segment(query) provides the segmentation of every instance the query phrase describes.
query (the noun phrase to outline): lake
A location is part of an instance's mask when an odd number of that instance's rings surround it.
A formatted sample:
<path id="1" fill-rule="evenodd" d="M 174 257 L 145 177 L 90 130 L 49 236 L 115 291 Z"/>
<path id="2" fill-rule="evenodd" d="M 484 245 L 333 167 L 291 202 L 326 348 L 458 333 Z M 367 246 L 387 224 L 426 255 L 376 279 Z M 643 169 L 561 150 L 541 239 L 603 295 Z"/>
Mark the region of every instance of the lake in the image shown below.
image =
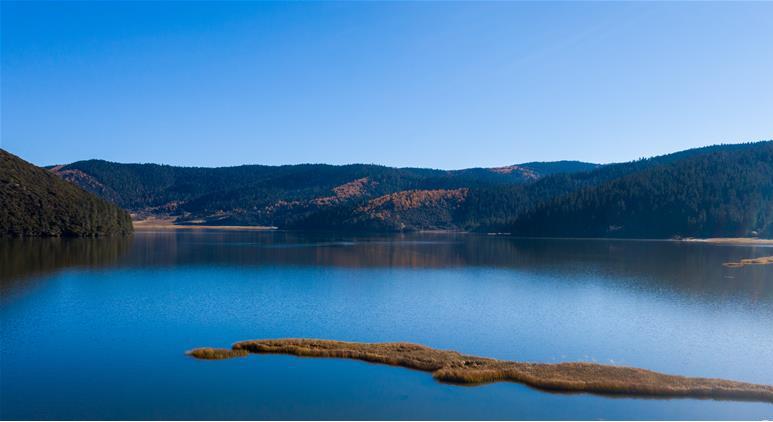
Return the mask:
<path id="1" fill-rule="evenodd" d="M 369 237 L 285 232 L 171 231 L 137 233 L 129 239 L 40 239 L 0 241 L 0 419 L 616 419 L 773 419 L 773 404 L 687 399 L 644 399 L 549 393 L 512 383 L 467 387 L 437 383 L 428 373 L 355 361 L 262 355 L 223 361 L 200 361 L 185 356 L 185 351 L 202 346 L 225 347 L 239 340 L 286 337 L 306 337 L 368 342 L 407 341 L 484 357 L 542 362 L 587 361 L 639 367 L 680 375 L 716 377 L 773 385 L 773 265 L 726 268 L 721 263 L 773 254 L 772 247 L 721 245 L 656 241 L 520 239 L 470 234 L 424 234 Z"/>

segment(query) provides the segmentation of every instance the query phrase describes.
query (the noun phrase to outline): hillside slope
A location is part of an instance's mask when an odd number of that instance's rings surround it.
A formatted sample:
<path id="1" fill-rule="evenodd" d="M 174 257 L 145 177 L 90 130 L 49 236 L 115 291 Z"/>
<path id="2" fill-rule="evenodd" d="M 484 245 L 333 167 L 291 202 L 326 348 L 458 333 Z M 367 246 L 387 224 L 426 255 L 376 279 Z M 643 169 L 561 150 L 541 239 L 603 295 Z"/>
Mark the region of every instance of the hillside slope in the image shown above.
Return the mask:
<path id="1" fill-rule="evenodd" d="M 120 208 L 57 177 L 46 170 L 35 166 L 5 151 L 0 148 L 0 226 L 0 236 L 90 236 L 125 235 L 131 233 L 132 225 L 128 213 Z"/>
<path id="2" fill-rule="evenodd" d="M 633 237 L 664 238 L 679 236 L 772 236 L 773 176 L 771 153 L 773 141 L 711 146 L 628 162 L 600 166 L 578 162 L 531 163 L 495 168 L 476 168 L 452 171 L 361 165 L 244 166 L 220 168 L 189 168 L 143 164 L 120 164 L 94 160 L 51 168 L 57 174 L 140 215 L 173 216 L 178 224 L 267 225 L 286 229 L 360 231 L 460 230 L 509 233 L 526 236 Z"/>
<path id="3" fill-rule="evenodd" d="M 151 164 L 121 164 L 98 160 L 90 160 L 49 168 L 57 175 L 123 207 L 139 216 L 173 216 L 179 224 L 265 225 L 283 228 L 371 230 L 457 229 L 456 215 L 469 189 L 527 184 L 548 174 L 594 168 L 598 165 L 576 162 L 536 163 L 534 169 L 525 164 L 492 169 L 478 168 L 451 171 L 414 168 L 397 168 L 360 164 L 339 166 L 315 164 L 277 166 L 247 165 L 234 167 L 212 168 L 179 167 Z M 455 192 L 446 200 L 438 200 L 439 191 Z M 394 200 L 383 200 L 392 194 Z M 396 202 L 402 202 L 401 206 L 393 207 Z"/>
<path id="4" fill-rule="evenodd" d="M 676 236 L 702 237 L 715 236 L 756 236 L 773 237 L 773 141 L 739 146 L 708 149 L 702 154 L 688 154 L 677 160 L 661 160 L 634 172 L 591 186 L 553 197 L 516 219 L 508 230 L 522 235 L 596 237 L 633 237 L 664 238 Z"/>

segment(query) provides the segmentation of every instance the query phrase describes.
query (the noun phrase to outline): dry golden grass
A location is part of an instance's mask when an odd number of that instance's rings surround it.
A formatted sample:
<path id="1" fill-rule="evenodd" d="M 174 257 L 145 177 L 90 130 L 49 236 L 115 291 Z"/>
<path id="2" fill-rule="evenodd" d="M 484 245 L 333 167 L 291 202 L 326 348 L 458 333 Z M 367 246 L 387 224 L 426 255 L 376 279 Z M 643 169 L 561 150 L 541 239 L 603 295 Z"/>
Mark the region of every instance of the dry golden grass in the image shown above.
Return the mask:
<path id="1" fill-rule="evenodd" d="M 246 356 L 250 353 L 246 350 L 213 348 L 198 348 L 187 352 L 187 354 L 198 359 L 211 360 L 219 360 Z"/>
<path id="2" fill-rule="evenodd" d="M 244 340 L 233 345 L 233 352 L 264 354 L 285 354 L 308 357 L 345 358 L 398 366 L 430 372 L 438 381 L 454 383 L 477 384 L 505 381 L 522 383 L 536 388 L 555 391 L 635 396 L 689 397 L 773 402 L 773 386 L 746 383 L 719 379 L 683 377 L 659 373 L 642 369 L 586 363 L 570 363 L 546 364 L 506 361 L 465 355 L 452 351 L 438 350 L 411 343 L 358 343 L 310 339 Z M 205 352 L 202 357 L 190 352 L 192 356 L 207 359 L 210 352 Z M 196 349 L 201 350 L 219 350 L 215 349 Z"/>
<path id="3" fill-rule="evenodd" d="M 746 238 L 740 237 L 742 238 L 683 238 L 676 241 L 683 242 L 710 243 L 715 244 L 732 244 L 745 245 L 749 244 L 760 245 L 768 245 L 773 244 L 773 239 L 750 238 Z"/>
<path id="4" fill-rule="evenodd" d="M 176 224 L 174 218 L 149 217 L 141 220 L 136 220 L 132 221 L 133 227 L 136 231 L 161 230 L 199 230 L 206 229 L 215 230 L 252 231 L 263 231 L 276 229 L 276 227 L 262 226 L 224 226 L 197 224 L 186 225 Z"/>
<path id="5" fill-rule="evenodd" d="M 766 265 L 773 264 L 773 256 L 769 256 L 765 257 L 760 257 L 756 258 L 744 259 L 738 262 L 729 262 L 722 264 L 729 268 L 739 268 L 748 265 Z"/>

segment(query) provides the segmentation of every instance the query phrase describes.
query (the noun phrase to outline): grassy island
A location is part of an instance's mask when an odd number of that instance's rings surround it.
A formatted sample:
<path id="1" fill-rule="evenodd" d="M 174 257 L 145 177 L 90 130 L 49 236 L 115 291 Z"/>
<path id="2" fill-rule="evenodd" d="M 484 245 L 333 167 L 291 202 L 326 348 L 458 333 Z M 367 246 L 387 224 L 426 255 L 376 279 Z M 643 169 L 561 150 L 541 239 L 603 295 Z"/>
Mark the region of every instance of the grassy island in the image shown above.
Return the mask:
<path id="1" fill-rule="evenodd" d="M 729 262 L 722 264 L 729 268 L 738 268 L 743 267 L 749 265 L 768 265 L 773 264 L 773 256 L 766 256 L 764 257 L 753 258 L 747 259 L 743 259 L 737 262 Z"/>
<path id="2" fill-rule="evenodd" d="M 206 348 L 198 348 L 187 352 L 187 354 L 198 359 L 211 360 L 217 360 L 228 359 L 236 357 L 244 357 L 248 355 L 248 351 L 241 349 Z"/>
<path id="3" fill-rule="evenodd" d="M 231 350 L 203 348 L 188 352 L 193 357 L 207 359 L 218 359 L 232 357 L 222 351 L 233 352 L 236 357 L 247 353 L 264 354 L 286 354 L 305 357 L 340 358 L 353 359 L 431 372 L 434 378 L 442 382 L 465 384 L 480 384 L 496 382 L 516 382 L 540 389 L 563 392 L 581 392 L 610 395 L 682 397 L 773 402 L 773 386 L 709 378 L 697 378 L 669 375 L 642 369 L 580 362 L 549 364 L 508 361 L 464 355 L 454 351 L 438 350 L 412 343 L 360 343 L 311 339 L 275 339 L 246 341 L 235 343 Z"/>

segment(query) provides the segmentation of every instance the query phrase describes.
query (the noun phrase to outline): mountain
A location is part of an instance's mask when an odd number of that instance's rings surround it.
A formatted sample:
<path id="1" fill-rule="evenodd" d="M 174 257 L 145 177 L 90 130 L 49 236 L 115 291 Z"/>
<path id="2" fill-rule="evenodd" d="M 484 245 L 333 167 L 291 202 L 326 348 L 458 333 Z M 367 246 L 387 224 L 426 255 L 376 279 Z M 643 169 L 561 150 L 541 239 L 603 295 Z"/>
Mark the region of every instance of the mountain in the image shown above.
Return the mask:
<path id="1" fill-rule="evenodd" d="M 679 167 L 690 164 L 690 160 L 719 154 L 727 158 L 744 156 L 755 151 L 767 151 L 773 144 L 773 140 L 753 143 L 708 146 L 630 162 L 605 165 L 590 171 L 550 175 L 530 184 L 490 187 L 471 190 L 464 209 L 460 214 L 460 224 L 470 230 L 494 232 L 507 232 L 523 236 L 634 236 L 632 232 L 606 231 L 594 230 L 583 233 L 579 230 L 569 230 L 565 225 L 560 229 L 550 226 L 559 222 L 549 222 L 548 215 L 554 216 L 553 212 L 572 196 L 586 193 L 606 184 L 628 177 L 648 177 L 649 171 L 667 166 Z M 764 154 L 744 163 L 733 163 L 725 170 L 741 172 L 746 171 L 745 167 L 768 167 L 772 164 L 764 158 Z M 722 175 L 702 168 L 694 177 L 720 183 Z M 578 227 L 587 224 L 581 219 L 587 216 L 574 210 L 564 217 Z M 675 232 L 666 234 L 666 231 L 648 234 L 644 231 L 634 237 L 669 237 L 690 234 Z M 664 182 L 668 189 L 677 191 L 685 188 L 675 180 Z M 730 194 L 713 197 L 714 202 L 735 201 Z M 749 187 L 764 196 L 764 186 L 753 185 Z M 693 218 L 701 218 L 690 214 L 701 210 L 679 211 Z M 718 226 L 713 232 L 724 233 Z M 532 227 L 539 219 L 541 224 Z M 659 212 L 667 212 L 662 207 Z"/>
<path id="2" fill-rule="evenodd" d="M 180 167 L 152 164 L 121 164 L 98 160 L 90 160 L 49 168 L 54 174 L 129 210 L 141 218 L 145 216 L 173 216 L 178 224 L 269 225 L 283 228 L 373 230 L 458 229 L 457 214 L 471 189 L 508 186 L 531 183 L 547 174 L 554 174 L 569 170 L 597 168 L 595 164 L 575 162 L 536 163 L 489 169 L 479 168 L 450 171 L 414 168 L 392 168 L 383 166 L 358 164 L 338 166 L 317 164 L 274 166 L 250 165 L 216 168 Z"/>
<path id="3" fill-rule="evenodd" d="M 60 176 L 141 216 L 173 216 L 178 224 L 267 225 L 288 229 L 359 231 L 460 230 L 509 233 L 522 236 L 630 237 L 667 238 L 678 236 L 773 236 L 773 140 L 755 143 L 712 146 L 623 163 L 600 165 L 569 161 L 520 164 L 494 168 L 476 168 L 451 171 L 414 168 L 395 168 L 362 164 L 339 166 L 312 164 L 281 166 L 246 166 L 215 168 L 176 167 L 151 164 L 121 164 L 96 160 L 84 161 L 49 169 Z"/>
<path id="4" fill-rule="evenodd" d="M 636 171 L 548 199 L 515 220 L 509 230 L 524 235 L 595 237 L 637 237 L 662 238 L 675 236 L 704 237 L 773 236 L 773 141 L 753 144 L 703 149 L 700 154 L 683 154 L 675 160 L 665 157 L 650 162 Z"/>
<path id="5" fill-rule="evenodd" d="M 0 237 L 35 236 L 90 236 L 125 235 L 132 232 L 131 220 L 127 212 L 112 204 L 63 180 L 46 170 L 35 166 L 5 151 L 0 148 L 0 233 Z"/>

